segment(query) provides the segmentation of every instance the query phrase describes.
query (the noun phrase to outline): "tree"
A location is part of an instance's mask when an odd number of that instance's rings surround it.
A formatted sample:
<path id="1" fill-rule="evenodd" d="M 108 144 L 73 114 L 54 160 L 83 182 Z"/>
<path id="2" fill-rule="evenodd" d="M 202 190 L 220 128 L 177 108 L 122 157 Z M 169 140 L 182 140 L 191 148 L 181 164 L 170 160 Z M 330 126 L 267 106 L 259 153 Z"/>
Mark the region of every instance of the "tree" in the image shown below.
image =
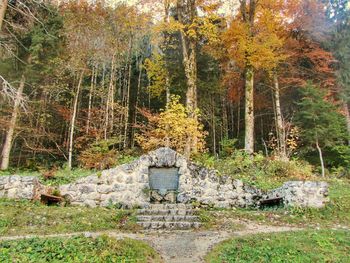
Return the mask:
<path id="1" fill-rule="evenodd" d="M 337 144 L 343 144 L 346 138 L 345 123 L 344 117 L 337 111 L 338 109 L 330 102 L 325 100 L 325 92 L 309 83 L 305 88 L 301 89 L 302 99 L 298 104 L 299 110 L 296 116 L 296 123 L 301 129 L 301 136 L 305 145 L 314 149 L 315 147 L 318 152 L 322 171 L 322 177 L 325 177 L 325 169 L 323 153 L 323 148 L 333 146 Z"/>
<path id="2" fill-rule="evenodd" d="M 329 19 L 333 25 L 333 31 L 331 35 L 333 37 L 327 42 L 333 52 L 338 61 L 339 65 L 338 72 L 338 84 L 340 87 L 340 93 L 341 99 L 343 106 L 343 112 L 346 119 L 349 138 L 348 144 L 350 147 L 350 114 L 349 110 L 350 96 L 350 18 L 349 0 L 332 0 L 327 2 L 327 11 Z"/>
<path id="3" fill-rule="evenodd" d="M 170 102 L 166 107 L 166 109 L 157 116 L 145 112 L 144 115 L 149 119 L 149 124 L 140 128 L 142 132 L 136 137 L 137 141 L 145 151 L 153 150 L 161 146 L 165 146 L 170 147 L 181 153 L 186 153 L 187 149 L 187 137 L 195 138 L 197 142 L 196 149 L 192 149 L 191 154 L 205 151 L 205 140 L 206 133 L 203 129 L 203 124 L 202 126 L 196 117 L 196 119 L 191 116 L 189 110 L 180 103 L 179 102 L 179 97 L 172 95 Z M 195 115 L 199 116 L 198 109 Z"/>
<path id="4" fill-rule="evenodd" d="M 16 49 L 18 55 L 14 58 L 10 56 L 5 58 L 3 63 L 5 64 L 14 59 L 13 68 L 10 68 L 10 77 L 19 78 L 19 86 L 17 90 L 10 120 L 8 124 L 2 151 L 2 156 L 1 169 L 4 170 L 8 169 L 10 160 L 10 155 L 14 139 L 14 135 L 17 125 L 20 107 L 23 101 L 25 86 L 28 80 L 35 82 L 35 80 L 40 78 L 42 74 L 49 73 L 50 60 L 57 55 L 59 39 L 55 35 L 60 31 L 62 24 L 57 11 L 50 6 L 43 7 L 39 6 L 32 2 L 28 2 L 24 9 L 32 15 L 28 18 L 27 14 L 19 10 L 19 15 L 14 12 L 9 12 L 8 21 L 5 32 L 9 36 L 6 40 L 11 49 Z M 10 53 L 13 50 L 6 50 Z M 14 69 L 15 75 L 11 72 Z"/>
<path id="5" fill-rule="evenodd" d="M 256 71 L 262 69 L 271 72 L 277 68 L 280 61 L 284 59 L 285 55 L 280 51 L 283 45 L 283 39 L 277 34 L 280 30 L 282 19 L 277 11 L 273 12 L 276 7 L 270 3 L 275 1 L 261 1 L 251 0 L 248 2 L 245 0 L 240 0 L 240 12 L 233 20 L 223 37 L 227 51 L 228 61 L 234 61 L 236 67 L 240 69 L 244 76 L 245 84 L 245 150 L 249 153 L 254 153 L 254 76 Z M 278 86 L 274 89 L 278 92 Z"/>
<path id="6" fill-rule="evenodd" d="M 6 0 L 0 0 L 0 30 L 1 32 L 3 22 L 5 15 L 7 7 L 8 1 Z"/>

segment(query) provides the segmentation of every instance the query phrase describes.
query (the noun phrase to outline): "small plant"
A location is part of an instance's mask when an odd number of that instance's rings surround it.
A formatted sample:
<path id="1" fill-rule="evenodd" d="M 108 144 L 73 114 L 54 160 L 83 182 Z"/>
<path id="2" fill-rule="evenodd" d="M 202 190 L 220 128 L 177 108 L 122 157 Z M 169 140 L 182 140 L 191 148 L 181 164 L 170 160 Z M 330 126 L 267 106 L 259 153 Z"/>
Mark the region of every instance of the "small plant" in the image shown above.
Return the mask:
<path id="1" fill-rule="evenodd" d="M 146 194 L 144 195 L 149 196 L 151 192 L 151 189 L 147 187 L 142 189 L 143 194 Z"/>
<path id="2" fill-rule="evenodd" d="M 57 167 L 54 167 L 49 170 L 45 171 L 44 172 L 43 170 L 42 175 L 45 180 L 49 180 L 54 178 L 56 173 L 58 169 Z"/>
<path id="3" fill-rule="evenodd" d="M 54 190 L 53 188 L 52 194 L 53 196 L 57 196 L 57 197 L 61 196 L 61 194 L 59 190 L 60 189 L 55 188 Z"/>

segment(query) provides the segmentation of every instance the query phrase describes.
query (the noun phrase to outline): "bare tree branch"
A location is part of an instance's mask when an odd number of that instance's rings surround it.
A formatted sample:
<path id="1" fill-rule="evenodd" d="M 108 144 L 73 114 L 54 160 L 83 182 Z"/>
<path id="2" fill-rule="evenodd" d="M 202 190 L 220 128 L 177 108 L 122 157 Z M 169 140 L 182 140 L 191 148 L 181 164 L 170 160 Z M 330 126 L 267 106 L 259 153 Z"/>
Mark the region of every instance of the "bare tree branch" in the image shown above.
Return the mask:
<path id="1" fill-rule="evenodd" d="M 5 79 L 0 75 L 0 87 L 1 93 L 0 95 L 4 97 L 6 99 L 11 101 L 15 101 L 17 94 L 17 90 Z M 27 112 L 27 102 L 28 102 L 27 98 L 23 97 L 22 97 L 20 101 L 20 105 L 22 109 L 26 112 Z"/>

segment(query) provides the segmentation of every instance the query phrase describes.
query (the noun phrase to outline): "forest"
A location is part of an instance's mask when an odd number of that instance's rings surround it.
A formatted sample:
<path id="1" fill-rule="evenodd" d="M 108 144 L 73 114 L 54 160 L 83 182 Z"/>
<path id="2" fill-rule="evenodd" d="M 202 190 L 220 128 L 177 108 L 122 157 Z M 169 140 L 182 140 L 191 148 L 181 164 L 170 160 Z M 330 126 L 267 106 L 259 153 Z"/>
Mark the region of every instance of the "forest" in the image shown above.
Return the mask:
<path id="1" fill-rule="evenodd" d="M 55 171 L 62 168 L 68 170 L 79 167 L 86 169 L 106 169 L 162 146 L 168 146 L 190 158 L 207 165 L 230 169 L 242 165 L 245 172 L 253 164 L 255 169 L 247 173 L 268 173 L 266 164 L 260 167 L 261 159 L 274 166 L 274 174 L 290 172 L 291 176 L 302 177 L 308 172 L 322 176 L 332 175 L 348 177 L 350 169 L 350 9 L 348 0 L 233 0 L 229 1 L 211 0 L 143 0 L 132 4 L 128 1 L 78 0 L 2 0 L 0 8 L 0 130 L 1 170 Z M 254 159 L 245 166 L 238 160 Z"/>

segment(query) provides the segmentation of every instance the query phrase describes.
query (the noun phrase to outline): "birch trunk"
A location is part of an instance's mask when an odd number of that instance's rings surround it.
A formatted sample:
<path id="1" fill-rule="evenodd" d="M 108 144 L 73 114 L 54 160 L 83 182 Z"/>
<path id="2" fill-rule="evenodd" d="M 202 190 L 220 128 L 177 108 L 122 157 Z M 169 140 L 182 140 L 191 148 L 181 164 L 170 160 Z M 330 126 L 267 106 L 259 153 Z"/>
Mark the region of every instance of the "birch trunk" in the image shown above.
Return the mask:
<path id="1" fill-rule="evenodd" d="M 8 3 L 8 0 L 0 0 L 0 30 L 1 32 L 3 21 L 5 16 Z"/>
<path id="2" fill-rule="evenodd" d="M 324 161 L 323 157 L 322 150 L 319 145 L 318 140 L 316 140 L 316 147 L 318 151 L 319 155 L 320 161 L 322 172 L 322 177 L 325 177 L 325 172 Z"/>
<path id="3" fill-rule="evenodd" d="M 7 132 L 6 135 L 4 145 L 2 151 L 1 170 L 7 170 L 9 166 L 10 155 L 13 138 L 14 132 L 16 125 L 19 109 L 20 103 L 22 99 L 23 91 L 25 84 L 25 77 L 26 76 L 22 75 L 19 87 L 17 91 L 12 114 L 9 127 Z"/>
<path id="4" fill-rule="evenodd" d="M 246 151 L 251 154 L 254 152 L 254 72 L 252 67 L 247 67 L 245 75 L 245 151 Z"/>
<path id="5" fill-rule="evenodd" d="M 77 111 L 79 94 L 80 94 L 81 84 L 82 84 L 83 76 L 84 71 L 82 71 L 80 75 L 80 76 L 76 92 L 74 100 L 72 117 L 71 120 L 70 133 L 69 142 L 69 146 L 68 165 L 68 169 L 71 170 L 72 168 L 72 160 L 73 148 L 74 130 L 75 123 Z"/>
<path id="6" fill-rule="evenodd" d="M 275 111 L 277 131 L 277 136 L 279 148 L 278 151 L 279 157 L 283 160 L 287 160 L 286 147 L 285 135 L 285 131 L 283 123 L 283 119 L 280 102 L 280 92 L 278 78 L 277 73 L 275 73 L 274 76 L 274 93 L 275 107 Z"/>
<path id="7" fill-rule="evenodd" d="M 90 133 L 89 132 L 89 129 L 91 116 L 92 100 L 93 93 L 94 87 L 95 80 L 94 82 L 95 76 L 95 67 L 93 67 L 91 79 L 91 84 L 89 93 L 88 104 L 88 112 L 86 128 L 86 134 Z"/>

